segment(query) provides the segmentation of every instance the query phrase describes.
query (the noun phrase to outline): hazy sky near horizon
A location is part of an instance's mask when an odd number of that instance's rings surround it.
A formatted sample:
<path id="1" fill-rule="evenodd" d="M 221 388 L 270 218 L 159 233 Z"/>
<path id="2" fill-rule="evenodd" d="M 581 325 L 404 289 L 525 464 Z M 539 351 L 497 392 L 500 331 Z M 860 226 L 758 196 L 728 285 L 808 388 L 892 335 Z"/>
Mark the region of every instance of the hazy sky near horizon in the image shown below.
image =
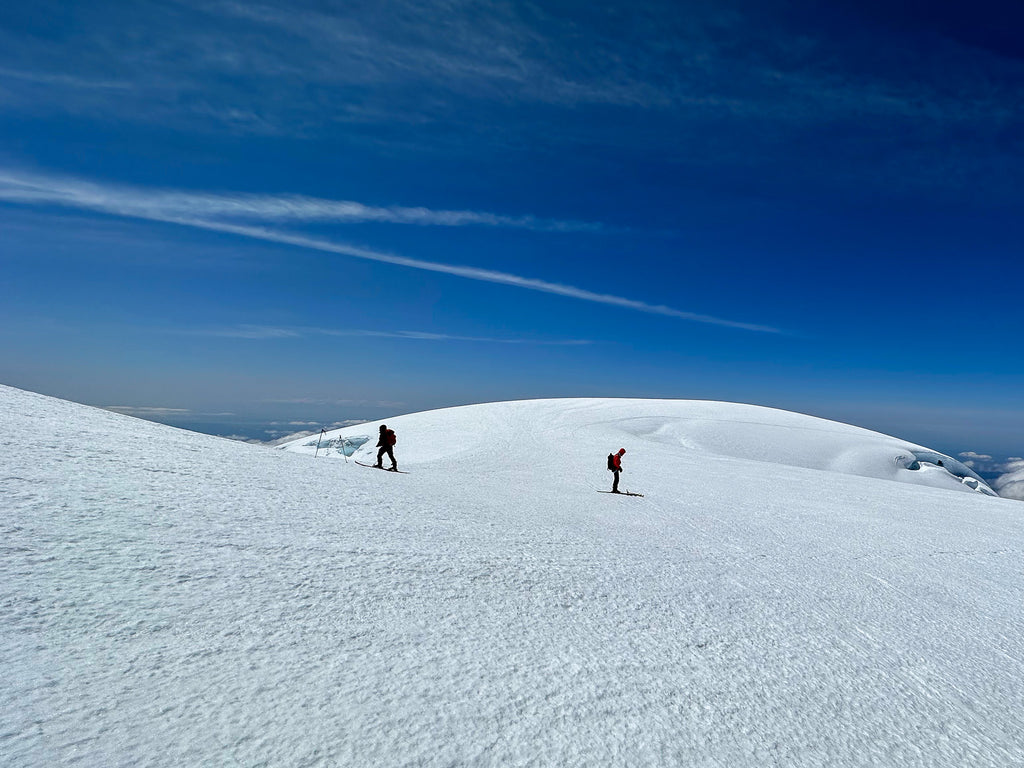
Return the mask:
<path id="1" fill-rule="evenodd" d="M 938 448 L 1020 456 L 1024 449 L 1021 218 L 1024 201 L 1023 6 L 1007 2 L 885 4 L 871 1 L 547 2 L 85 2 L 42 2 L 0 8 L 0 382 L 177 423 L 326 423 L 478 401 L 553 396 L 679 397 L 730 400 L 776 406 L 856 423 Z"/>

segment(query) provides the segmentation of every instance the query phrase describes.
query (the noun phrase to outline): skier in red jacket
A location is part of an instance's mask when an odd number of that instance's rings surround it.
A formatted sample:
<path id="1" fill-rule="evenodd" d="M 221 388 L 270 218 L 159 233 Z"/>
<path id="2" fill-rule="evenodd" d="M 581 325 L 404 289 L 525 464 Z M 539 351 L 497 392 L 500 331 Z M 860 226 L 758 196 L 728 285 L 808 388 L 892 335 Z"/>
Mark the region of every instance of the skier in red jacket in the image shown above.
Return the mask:
<path id="1" fill-rule="evenodd" d="M 620 473 L 624 471 L 621 465 L 621 459 L 626 451 L 623 447 L 615 454 L 609 454 L 609 468 L 614 474 L 613 486 L 611 492 L 614 493 L 620 493 L 618 488 Z"/>
<path id="2" fill-rule="evenodd" d="M 379 449 L 377 456 L 376 468 L 382 468 L 382 461 L 385 454 L 390 458 L 392 464 L 391 471 L 397 471 L 397 463 L 394 456 L 393 447 L 396 443 L 397 439 L 394 431 L 382 424 L 380 427 L 380 434 L 377 446 Z"/>

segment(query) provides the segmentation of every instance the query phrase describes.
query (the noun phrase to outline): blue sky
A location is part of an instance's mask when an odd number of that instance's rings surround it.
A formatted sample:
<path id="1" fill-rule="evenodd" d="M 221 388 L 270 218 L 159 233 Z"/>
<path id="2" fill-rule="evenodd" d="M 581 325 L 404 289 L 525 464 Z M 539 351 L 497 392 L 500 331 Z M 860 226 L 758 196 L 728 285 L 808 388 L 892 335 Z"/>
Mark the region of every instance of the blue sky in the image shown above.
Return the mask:
<path id="1" fill-rule="evenodd" d="M 1018 40 L 1024 9 L 1009 3 L 769 2 L 202 2 L 42 2 L 0 8 L 0 382 L 223 433 L 254 434 L 484 400 L 558 396 L 693 397 L 767 404 L 856 423 L 946 450 L 1021 455 L 1024 430 L 1020 221 L 1024 199 L 1024 47 Z"/>

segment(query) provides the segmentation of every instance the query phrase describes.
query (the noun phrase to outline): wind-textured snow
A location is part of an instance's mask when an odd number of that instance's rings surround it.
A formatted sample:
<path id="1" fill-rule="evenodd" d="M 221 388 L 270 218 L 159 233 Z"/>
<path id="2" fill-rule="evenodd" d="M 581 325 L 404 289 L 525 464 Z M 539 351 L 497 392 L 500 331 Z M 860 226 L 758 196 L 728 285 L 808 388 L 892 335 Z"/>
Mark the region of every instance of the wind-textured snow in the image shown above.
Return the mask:
<path id="1" fill-rule="evenodd" d="M 360 467 L 330 449 L 327 458 L 230 442 L 0 386 L 0 553 L 0 764 L 6 766 L 381 765 L 1024 766 L 1024 515 L 1020 503 L 973 492 L 918 446 L 844 425 L 753 406 L 663 401 L 557 400 L 471 406 L 389 419 L 403 476 Z M 645 499 L 594 493 L 610 484 L 604 457 L 625 446 L 623 483 Z M 340 431 L 369 438 L 355 457 L 372 456 L 376 424 Z"/>

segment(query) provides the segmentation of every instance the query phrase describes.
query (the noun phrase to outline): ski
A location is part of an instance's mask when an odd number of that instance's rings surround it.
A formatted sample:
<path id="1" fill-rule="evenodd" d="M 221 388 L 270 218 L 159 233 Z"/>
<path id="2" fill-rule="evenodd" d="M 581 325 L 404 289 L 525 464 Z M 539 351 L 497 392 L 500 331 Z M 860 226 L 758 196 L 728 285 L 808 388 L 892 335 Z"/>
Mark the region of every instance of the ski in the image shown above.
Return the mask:
<path id="1" fill-rule="evenodd" d="M 370 465 L 362 462 L 356 461 L 354 463 L 364 467 L 381 469 L 383 471 L 393 472 L 398 473 L 405 474 L 409 474 L 409 472 L 401 470 L 393 469 L 389 469 L 382 467 L 378 467 L 375 465 Z"/>
<path id="2" fill-rule="evenodd" d="M 602 493 L 620 495 L 625 496 L 644 497 L 644 494 L 638 493 L 621 491 L 616 493 L 612 491 L 599 490 L 596 492 Z"/>

